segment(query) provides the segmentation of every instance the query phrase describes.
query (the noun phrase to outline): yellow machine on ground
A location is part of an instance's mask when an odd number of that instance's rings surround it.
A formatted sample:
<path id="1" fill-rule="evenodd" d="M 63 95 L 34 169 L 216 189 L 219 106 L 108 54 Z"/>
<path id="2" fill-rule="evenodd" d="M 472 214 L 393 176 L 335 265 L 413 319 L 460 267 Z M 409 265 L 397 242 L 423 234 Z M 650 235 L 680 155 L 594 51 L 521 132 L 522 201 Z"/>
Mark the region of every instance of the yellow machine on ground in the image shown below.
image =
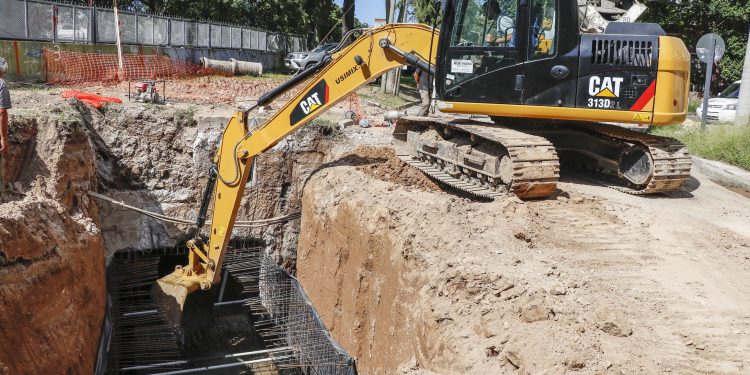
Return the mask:
<path id="1" fill-rule="evenodd" d="M 503 5 L 496 1 L 454 0 L 445 2 L 441 33 L 425 25 L 397 24 L 366 31 L 358 39 L 259 99 L 258 105 L 248 111 L 235 113 L 224 131 L 197 224 L 199 229 L 205 222 L 209 203 L 213 198 L 213 214 L 209 238 L 188 241 L 189 263 L 159 280 L 151 292 L 158 305 L 177 329 L 190 323 L 184 312 L 202 291 L 208 291 L 220 281 L 222 265 L 239 206 L 255 158 L 359 88 L 389 70 L 408 64 L 430 72 L 434 77 L 439 110 L 444 113 L 486 115 L 487 121 L 467 117 L 407 118 L 399 120 L 394 134 L 398 156 L 438 180 L 475 196 L 489 198 L 512 192 L 522 198 L 542 198 L 555 192 L 561 164 L 579 170 L 627 193 L 646 194 L 678 190 L 689 177 L 690 159 L 683 146 L 675 140 L 640 133 L 602 122 L 660 125 L 684 121 L 687 110 L 687 88 L 689 81 L 689 54 L 681 40 L 666 36 L 657 24 L 615 24 L 603 34 L 580 34 L 576 0 L 507 0 Z M 250 112 L 298 85 L 305 87 L 261 126 L 251 126 Z"/>

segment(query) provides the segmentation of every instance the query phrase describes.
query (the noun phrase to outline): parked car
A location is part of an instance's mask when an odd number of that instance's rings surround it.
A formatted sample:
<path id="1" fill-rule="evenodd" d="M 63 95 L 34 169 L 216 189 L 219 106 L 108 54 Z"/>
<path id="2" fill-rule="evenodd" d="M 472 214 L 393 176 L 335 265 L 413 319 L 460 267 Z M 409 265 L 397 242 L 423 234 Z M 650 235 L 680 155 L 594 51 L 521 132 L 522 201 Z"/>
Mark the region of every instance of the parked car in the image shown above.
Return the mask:
<path id="1" fill-rule="evenodd" d="M 740 81 L 736 81 L 730 85 L 715 98 L 710 98 L 708 102 L 708 109 L 706 119 L 707 121 L 730 122 L 734 121 L 737 107 L 740 85 Z M 702 119 L 703 113 L 703 105 L 702 101 L 696 111 L 696 114 L 699 119 Z"/>
<path id="2" fill-rule="evenodd" d="M 338 46 L 338 43 L 330 43 L 328 44 L 323 44 L 311 51 L 305 52 L 297 52 L 288 54 L 285 58 L 285 66 L 289 71 L 296 72 L 307 68 L 321 61 L 324 56 Z"/>

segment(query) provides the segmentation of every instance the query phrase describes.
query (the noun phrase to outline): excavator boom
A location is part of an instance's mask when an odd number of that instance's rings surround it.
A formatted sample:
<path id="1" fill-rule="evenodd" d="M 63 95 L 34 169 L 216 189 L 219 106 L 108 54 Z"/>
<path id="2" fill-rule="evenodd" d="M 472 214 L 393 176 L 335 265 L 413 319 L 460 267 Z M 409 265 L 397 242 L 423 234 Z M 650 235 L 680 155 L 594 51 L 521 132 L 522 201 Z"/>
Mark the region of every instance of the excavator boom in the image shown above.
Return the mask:
<path id="1" fill-rule="evenodd" d="M 220 281 L 222 266 L 243 193 L 256 156 L 268 150 L 292 133 L 364 85 L 391 69 L 409 64 L 432 70 L 428 60 L 436 54 L 429 49 L 438 43 L 438 31 L 424 25 L 412 24 L 395 24 L 368 31 L 351 44 L 331 56 L 331 61 L 321 66 L 299 93 L 282 107 L 261 126 L 251 130 L 247 112 L 236 112 L 224 130 L 219 149 L 215 158 L 216 180 L 213 195 L 213 214 L 208 243 L 196 239 L 188 242 L 189 258 L 187 265 L 158 280 L 152 289 L 152 295 L 157 305 L 175 329 L 181 330 L 185 322 L 183 316 L 200 314 L 184 314 L 191 304 L 188 300 L 191 293 L 201 290 L 206 291 Z M 294 85 L 285 85 L 284 91 L 291 89 Z"/>

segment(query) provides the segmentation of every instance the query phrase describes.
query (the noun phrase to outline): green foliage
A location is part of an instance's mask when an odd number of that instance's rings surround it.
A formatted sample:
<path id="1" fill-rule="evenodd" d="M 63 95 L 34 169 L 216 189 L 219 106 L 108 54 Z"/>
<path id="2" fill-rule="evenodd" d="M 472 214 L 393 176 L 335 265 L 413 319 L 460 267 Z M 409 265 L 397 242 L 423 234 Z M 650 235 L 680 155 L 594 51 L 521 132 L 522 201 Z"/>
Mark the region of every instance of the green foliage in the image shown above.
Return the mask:
<path id="1" fill-rule="evenodd" d="M 701 103 L 702 102 L 698 99 L 691 99 L 688 104 L 688 113 L 690 114 L 695 113 L 695 112 L 700 105 Z"/>
<path id="2" fill-rule="evenodd" d="M 691 153 L 705 158 L 725 162 L 745 169 L 750 170 L 750 125 L 741 127 L 730 125 L 709 125 L 705 132 L 701 132 L 698 126 L 689 128 L 679 125 L 674 126 L 660 127 L 653 127 L 650 133 L 677 138 L 685 144 Z"/>
<path id="3" fill-rule="evenodd" d="M 750 24 L 750 3 L 746 0 L 685 0 L 678 4 L 652 1 L 647 4 L 649 8 L 640 21 L 659 23 L 669 34 L 678 36 L 684 41 L 691 53 L 695 53 L 695 47 L 699 38 L 706 33 L 712 32 L 721 35 L 727 43 L 727 52 L 718 65 L 723 79 L 730 81 L 740 80 Z M 697 74 L 694 66 L 693 81 L 700 82 L 705 73 Z M 701 69 L 705 70 L 704 64 Z"/>
<path id="4" fill-rule="evenodd" d="M 439 8 L 434 0 L 409 0 L 413 9 L 416 22 L 431 25 L 433 21 L 435 15 L 439 10 Z M 436 27 L 439 27 L 439 18 L 436 23 Z"/>

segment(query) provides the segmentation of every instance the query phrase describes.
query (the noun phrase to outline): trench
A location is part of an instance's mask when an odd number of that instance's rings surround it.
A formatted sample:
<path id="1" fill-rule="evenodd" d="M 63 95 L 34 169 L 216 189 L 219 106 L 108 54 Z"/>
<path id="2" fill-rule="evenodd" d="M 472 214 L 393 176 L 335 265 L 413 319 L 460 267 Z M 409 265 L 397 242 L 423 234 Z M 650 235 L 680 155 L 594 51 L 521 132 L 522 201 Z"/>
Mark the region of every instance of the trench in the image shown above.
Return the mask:
<path id="1" fill-rule="evenodd" d="M 103 208 L 101 220 L 108 257 L 107 276 L 108 301 L 100 345 L 96 373 L 147 374 L 322 374 L 356 374 L 354 360 L 331 338 L 309 298 L 293 276 L 299 220 L 257 228 L 235 228 L 224 264 L 223 283 L 199 298 L 214 307 L 197 319 L 198 330 L 179 338 L 170 328 L 150 298 L 149 291 L 155 280 L 173 271 L 175 266 L 187 263 L 186 237 L 185 228 L 174 228 L 151 219 L 137 218 L 114 207 Z M 192 158 L 181 165 L 178 155 L 176 165 L 153 165 L 152 147 L 143 148 L 147 161 L 157 172 L 146 176 L 130 159 L 120 157 L 128 154 L 111 146 L 115 142 L 101 138 L 95 145 L 99 162 L 120 166 L 119 177 L 104 176 L 110 195 L 157 212 L 193 218 L 197 208 L 204 177 L 200 172 L 189 186 L 192 197 L 176 209 L 163 204 L 164 191 L 180 185 L 178 169 L 184 166 L 206 170 L 206 158 L 226 119 L 212 117 L 209 123 L 175 115 L 172 120 L 178 129 L 188 129 L 170 136 L 189 144 L 193 136 Z M 298 149 L 288 146 L 265 155 L 257 165 L 258 180 L 249 186 L 237 220 L 259 219 L 299 210 L 300 181 L 323 159 L 318 149 L 319 135 L 315 132 L 295 137 L 311 144 Z M 141 234 L 129 241 L 122 236 L 122 228 L 134 219 L 140 229 L 128 231 Z M 108 118 L 88 118 L 92 129 L 107 127 Z M 187 151 L 171 144 L 175 154 Z M 152 175 L 163 176 L 154 184 Z M 159 118 L 170 117 L 171 113 L 159 114 Z M 106 171 L 118 170 L 109 166 Z"/>
<path id="2" fill-rule="evenodd" d="M 50 116 L 25 115 L 11 117 L 13 155 L 7 164 L 13 192 L 2 195 L 0 202 L 5 209 L 0 214 L 0 242 L 11 244 L 37 241 L 39 247 L 21 246 L 16 254 L 3 246 L 0 252 L 0 281 L 13 286 L 13 268 L 22 268 L 21 277 L 48 277 L 53 284 L 70 273 L 73 297 L 43 282 L 30 283 L 22 293 L 1 287 L 0 298 L 19 301 L 3 313 L 25 315 L 38 322 L 39 309 L 29 302 L 29 295 L 50 306 L 65 305 L 63 316 L 54 316 L 48 325 L 31 328 L 31 334 L 0 332 L 0 336 L 24 348 L 20 353 L 0 349 L 0 370 L 6 367 L 13 373 L 52 373 L 62 368 L 71 373 L 122 374 L 168 374 L 189 373 L 222 374 L 356 374 L 354 360 L 333 340 L 304 290 L 294 277 L 299 220 L 257 228 L 237 228 L 224 265 L 227 270 L 225 286 L 211 296 L 214 308 L 201 333 L 186 344 L 177 339 L 150 299 L 150 284 L 188 261 L 184 245 L 188 228 L 161 222 L 92 198 L 87 192 L 94 191 L 136 207 L 174 217 L 192 219 L 196 213 L 211 150 L 226 120 L 214 117 L 196 119 L 194 108 L 161 108 L 134 106 L 96 111 L 74 100 L 60 105 Z M 303 183 L 324 160 L 328 140 L 319 130 L 296 134 L 291 141 L 259 158 L 257 180 L 247 190 L 238 215 L 239 220 L 264 219 L 299 210 Z M 34 363 L 34 350 L 53 351 L 59 354 Z M 35 276 L 29 271 L 44 264 L 55 269 Z M 57 320 L 75 321 L 64 329 Z M 8 212 L 23 211 L 22 220 Z M 45 335 L 35 341 L 34 332 Z M 30 228 L 24 233 L 16 228 Z"/>

